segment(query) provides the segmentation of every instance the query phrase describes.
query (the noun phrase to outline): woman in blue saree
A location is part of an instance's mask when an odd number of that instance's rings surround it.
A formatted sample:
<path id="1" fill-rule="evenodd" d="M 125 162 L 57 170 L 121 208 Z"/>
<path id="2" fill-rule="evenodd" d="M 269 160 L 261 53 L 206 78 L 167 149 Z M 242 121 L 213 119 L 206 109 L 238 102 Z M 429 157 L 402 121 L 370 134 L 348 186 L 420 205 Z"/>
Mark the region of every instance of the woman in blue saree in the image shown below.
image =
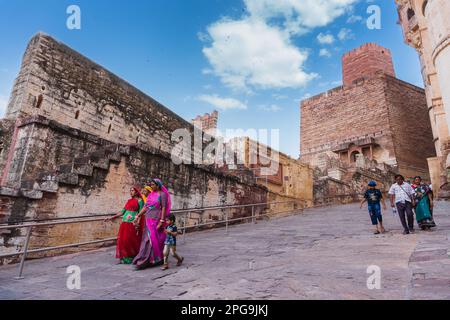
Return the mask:
<path id="1" fill-rule="evenodd" d="M 435 226 L 432 217 L 433 199 L 431 190 L 428 185 L 423 183 L 421 177 L 418 176 L 414 178 L 414 183 L 412 186 L 415 192 L 416 208 L 415 206 L 416 219 L 420 227 L 424 230 L 428 229 Z"/>

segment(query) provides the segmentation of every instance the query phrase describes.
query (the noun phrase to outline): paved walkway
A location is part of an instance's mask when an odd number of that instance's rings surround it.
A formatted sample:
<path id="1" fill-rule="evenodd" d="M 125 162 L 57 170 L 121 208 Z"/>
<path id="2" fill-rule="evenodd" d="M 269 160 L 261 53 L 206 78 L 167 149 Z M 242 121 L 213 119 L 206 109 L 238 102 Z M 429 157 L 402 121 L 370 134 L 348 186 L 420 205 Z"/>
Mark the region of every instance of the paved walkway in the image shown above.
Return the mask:
<path id="1" fill-rule="evenodd" d="M 129 266 L 116 264 L 113 247 L 90 252 L 31 261 L 25 265 L 25 280 L 12 280 L 17 272 L 17 266 L 0 266 L 0 299 L 242 299 L 450 299 L 450 203 L 440 202 L 435 212 L 438 228 L 433 232 L 421 232 L 403 237 L 398 219 L 389 212 L 385 215 L 387 234 L 376 236 L 372 234 L 369 217 L 365 210 L 359 210 L 358 204 L 311 209 L 300 215 L 231 227 L 228 236 L 220 229 L 186 235 L 186 244 L 180 238 L 178 252 L 186 258 L 183 267 L 174 267 L 167 271 L 162 271 L 158 268 L 136 272 Z M 77 264 L 81 269 L 81 290 L 71 290 L 66 288 L 66 267 Z M 368 290 L 367 285 L 367 268 L 372 265 L 380 266 L 381 272 L 381 290 Z"/>

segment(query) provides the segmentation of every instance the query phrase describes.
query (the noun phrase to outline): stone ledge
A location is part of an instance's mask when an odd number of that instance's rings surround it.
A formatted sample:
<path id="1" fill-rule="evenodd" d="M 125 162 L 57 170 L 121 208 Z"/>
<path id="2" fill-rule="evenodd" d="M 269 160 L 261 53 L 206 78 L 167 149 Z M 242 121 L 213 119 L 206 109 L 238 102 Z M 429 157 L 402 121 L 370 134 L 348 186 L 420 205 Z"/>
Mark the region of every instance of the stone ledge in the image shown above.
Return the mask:
<path id="1" fill-rule="evenodd" d="M 38 115 L 26 117 L 21 119 L 20 127 L 24 127 L 28 125 L 35 124 L 63 133 L 67 135 L 91 142 L 100 146 L 104 150 L 99 150 L 93 151 L 93 156 L 89 155 L 78 159 L 80 164 L 64 164 L 58 165 L 57 172 L 59 176 L 53 179 L 59 183 L 73 185 L 77 185 L 79 181 L 78 175 L 88 176 L 92 176 L 94 167 L 104 170 L 109 170 L 106 168 L 107 160 L 102 159 L 92 162 L 91 158 L 98 158 L 105 154 L 106 158 L 114 162 L 120 162 L 123 155 L 127 157 L 140 151 L 158 156 L 166 159 L 171 160 L 171 154 L 160 149 L 141 144 L 133 144 L 127 145 L 115 144 L 110 141 L 92 135 L 78 129 L 72 128 L 49 119 L 43 116 Z M 184 165 L 196 169 L 249 186 L 256 187 L 267 192 L 268 189 L 264 186 L 257 184 L 256 181 L 253 183 L 244 177 L 233 175 L 222 171 L 210 165 L 202 165 L 190 163 Z M 43 192 L 54 192 L 55 186 L 44 186 Z M 30 193 L 30 197 L 40 196 L 40 194 L 34 194 Z M 27 186 L 28 189 L 33 190 L 32 187 Z M 37 189 L 36 192 L 39 193 L 41 189 Z M 254 174 L 249 170 L 250 175 Z"/>

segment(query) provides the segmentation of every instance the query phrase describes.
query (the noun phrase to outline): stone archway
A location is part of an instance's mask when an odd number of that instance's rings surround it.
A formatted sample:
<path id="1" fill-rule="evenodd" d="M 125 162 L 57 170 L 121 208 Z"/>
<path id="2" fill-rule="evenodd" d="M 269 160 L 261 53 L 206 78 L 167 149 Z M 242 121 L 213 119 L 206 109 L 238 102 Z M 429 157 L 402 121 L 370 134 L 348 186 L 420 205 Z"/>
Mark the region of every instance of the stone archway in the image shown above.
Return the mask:
<path id="1" fill-rule="evenodd" d="M 356 150 L 350 153 L 350 163 L 356 163 L 357 159 L 358 159 L 358 155 L 361 155 L 361 152 L 357 150 Z"/>

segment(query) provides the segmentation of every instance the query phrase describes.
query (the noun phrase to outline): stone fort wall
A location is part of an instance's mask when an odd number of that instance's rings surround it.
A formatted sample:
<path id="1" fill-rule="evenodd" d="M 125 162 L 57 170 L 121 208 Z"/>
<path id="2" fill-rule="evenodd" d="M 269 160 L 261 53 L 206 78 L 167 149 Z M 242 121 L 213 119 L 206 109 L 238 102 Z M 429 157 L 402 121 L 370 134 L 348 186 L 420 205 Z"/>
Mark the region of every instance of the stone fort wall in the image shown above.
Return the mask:
<path id="1" fill-rule="evenodd" d="M 31 40 L 26 50 L 20 72 L 15 84 L 7 110 L 6 119 L 34 115 L 40 115 L 79 130 L 108 140 L 115 143 L 142 143 L 170 153 L 172 145 L 171 139 L 171 133 L 178 128 L 192 128 L 191 124 L 180 117 L 153 99 L 97 64 L 91 61 L 65 45 L 44 34 L 40 33 Z"/>
<path id="2" fill-rule="evenodd" d="M 146 183 L 152 177 L 160 177 L 173 195 L 173 209 L 193 208 L 231 204 L 245 204 L 266 202 L 268 195 L 268 189 L 257 184 L 252 173 L 235 176 L 220 171 L 211 166 L 189 164 L 175 165 L 172 161 L 170 152 L 175 145 L 170 136 L 174 130 L 182 128 L 193 131 L 192 125 L 153 99 L 98 65 L 61 43 L 44 34 L 39 34 L 30 41 L 23 59 L 21 69 L 13 88 L 5 119 L 0 120 L 0 141 L 2 146 L 0 156 L 0 167 L 2 171 L 0 191 L 0 224 L 13 224 L 17 221 L 82 216 L 91 216 L 119 212 L 129 197 L 129 186 Z M 101 222 L 36 229 L 31 236 L 31 248 L 57 245 L 116 236 L 117 226 Z M 23 231 L 17 229 L 10 231 L 2 231 L 0 235 L 0 253 L 12 253 L 21 249 L 24 238 Z M 224 219 L 225 210 L 194 212 L 187 216 L 186 225 L 195 225 L 202 222 Z M 230 210 L 229 218 L 251 215 L 251 208 Z M 184 216 L 179 215 L 179 225 L 184 226 Z"/>
<path id="3" fill-rule="evenodd" d="M 395 161 L 393 145 L 388 146 L 392 135 L 391 127 L 389 126 L 388 111 L 384 106 L 385 96 L 384 90 L 385 82 L 380 78 L 363 80 L 359 83 L 350 87 L 339 87 L 303 101 L 301 105 L 301 158 L 308 162 L 317 157 L 323 152 L 330 151 L 335 147 L 344 142 L 350 142 L 366 136 L 373 137 L 378 141 L 383 140 L 387 144 L 384 150 L 378 151 L 384 154 L 379 156 L 388 161 Z"/>

